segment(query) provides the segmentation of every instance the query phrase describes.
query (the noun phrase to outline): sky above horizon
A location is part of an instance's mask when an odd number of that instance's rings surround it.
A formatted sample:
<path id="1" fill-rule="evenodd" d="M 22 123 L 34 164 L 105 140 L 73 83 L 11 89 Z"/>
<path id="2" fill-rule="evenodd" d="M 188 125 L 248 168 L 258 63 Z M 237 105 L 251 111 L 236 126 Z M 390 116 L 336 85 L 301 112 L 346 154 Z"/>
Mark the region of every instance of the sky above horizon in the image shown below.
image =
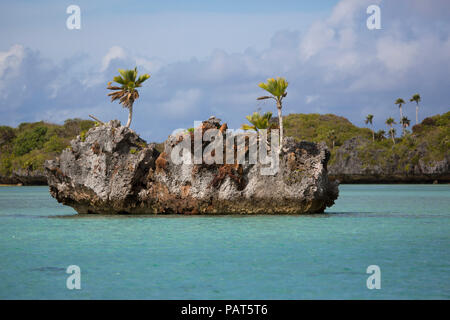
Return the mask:
<path id="1" fill-rule="evenodd" d="M 40 120 L 61 123 L 68 118 L 87 118 L 90 113 L 103 120 L 118 119 L 126 123 L 127 111 L 118 104 L 108 101 L 106 85 L 117 73 L 117 69 L 138 67 L 138 71 L 150 73 L 151 77 L 140 90 L 140 98 L 135 104 L 132 127 L 148 141 L 163 141 L 174 129 L 192 127 L 194 122 L 215 115 L 237 130 L 245 120 L 245 116 L 257 110 L 277 112 L 271 101 L 255 101 L 264 92 L 256 85 L 270 77 L 283 76 L 290 82 L 283 109 L 283 113 L 332 113 L 346 117 L 356 125 L 363 126 L 366 114 L 373 114 L 376 129 L 386 129 L 384 122 L 390 115 L 398 121 L 399 112 L 394 100 L 400 97 L 407 101 L 403 112 L 415 123 L 415 107 L 408 99 L 416 92 L 422 96 L 419 118 L 450 111 L 450 0 L 334 0 L 312 1 L 287 0 L 280 3 L 265 0 L 227 1 L 196 0 L 188 1 L 42 1 L 19 0 L 0 3 L 0 125 L 11 125 Z M 368 30 L 366 8 L 373 3 L 381 7 L 381 30 Z M 68 30 L 66 8 L 73 3 L 81 8 L 81 30 Z"/>

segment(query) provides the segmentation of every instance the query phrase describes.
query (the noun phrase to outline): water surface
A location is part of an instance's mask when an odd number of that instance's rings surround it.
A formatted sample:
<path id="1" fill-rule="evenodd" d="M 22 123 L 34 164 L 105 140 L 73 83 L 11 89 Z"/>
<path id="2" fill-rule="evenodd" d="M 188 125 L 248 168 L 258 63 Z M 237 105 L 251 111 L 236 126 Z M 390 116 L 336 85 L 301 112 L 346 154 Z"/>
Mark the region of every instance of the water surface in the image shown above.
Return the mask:
<path id="1" fill-rule="evenodd" d="M 48 195 L 48 187 L 0 187 L 0 299 L 450 299 L 450 185 L 340 185 L 340 196 L 335 205 L 324 214 L 311 216 L 232 216 L 210 217 L 181 216 L 133 217 L 77 216 L 73 209 L 61 205 Z M 70 265 L 78 265 L 81 269 L 81 290 L 67 290 L 65 269 Z M 378 265 L 381 269 L 381 290 L 369 290 L 366 286 L 368 265 Z"/>

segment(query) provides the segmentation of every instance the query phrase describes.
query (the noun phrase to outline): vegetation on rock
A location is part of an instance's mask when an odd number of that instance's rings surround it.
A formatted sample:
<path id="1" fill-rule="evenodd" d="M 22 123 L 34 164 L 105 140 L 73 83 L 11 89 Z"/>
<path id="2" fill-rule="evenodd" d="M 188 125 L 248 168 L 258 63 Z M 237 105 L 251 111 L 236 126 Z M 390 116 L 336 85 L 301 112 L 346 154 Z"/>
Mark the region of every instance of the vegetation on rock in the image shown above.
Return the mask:
<path id="1" fill-rule="evenodd" d="M 284 117 L 285 136 L 294 137 L 297 141 L 304 140 L 314 142 L 326 141 L 330 149 L 332 149 L 332 141 L 329 140 L 329 132 L 333 130 L 336 136 L 335 141 L 335 149 L 342 145 L 345 141 L 357 136 L 360 136 L 366 138 L 371 138 L 372 134 L 371 130 L 367 128 L 360 128 L 354 125 L 348 120 L 346 118 L 330 114 L 314 114 L 290 114 Z"/>
<path id="2" fill-rule="evenodd" d="M 272 117 L 272 113 L 271 112 L 267 112 L 263 115 L 262 116 L 259 112 L 255 112 L 251 115 L 246 116 L 246 119 L 253 125 L 243 124 L 240 129 L 247 130 L 253 130 L 257 131 L 263 129 L 267 129 L 271 126 L 270 121 Z"/>
<path id="3" fill-rule="evenodd" d="M 418 123 L 418 114 L 419 106 L 419 102 L 421 102 L 421 96 L 417 93 L 415 94 L 414 94 L 410 100 L 410 102 L 415 102 L 416 104 L 416 126 Z"/>
<path id="4" fill-rule="evenodd" d="M 362 168 L 377 166 L 387 173 L 390 169 L 407 174 L 414 174 L 414 167 L 418 165 L 420 160 L 426 166 L 433 167 L 437 162 L 442 161 L 449 157 L 450 143 L 450 111 L 444 114 L 426 118 L 419 124 L 412 127 L 412 132 L 405 130 L 405 134 L 399 138 L 395 138 L 395 145 L 385 137 L 385 132 L 381 130 L 375 133 L 375 142 L 370 129 L 357 127 L 345 118 L 330 114 L 290 114 L 284 118 L 286 136 L 294 137 L 298 141 L 303 140 L 316 142 L 325 141 L 331 151 L 330 167 L 343 159 L 336 159 L 337 153 L 349 159 L 353 158 L 361 164 Z M 343 144 L 354 138 L 356 153 L 347 152 Z M 329 137 L 335 135 L 335 147 Z"/>
<path id="5" fill-rule="evenodd" d="M 141 87 L 143 82 L 150 78 L 150 74 L 144 74 L 138 77 L 137 66 L 133 69 L 129 70 L 118 69 L 120 75 L 113 78 L 113 82 L 119 83 L 119 86 L 111 86 L 112 82 L 108 82 L 107 89 L 114 91 L 108 94 L 111 98 L 111 102 L 118 100 L 121 105 L 129 110 L 128 121 L 126 127 L 130 126 L 132 119 L 133 107 L 135 100 L 139 98 L 139 94 L 137 88 Z"/>
<path id="6" fill-rule="evenodd" d="M 395 121 L 392 117 L 389 117 L 385 122 L 388 127 L 389 127 L 389 132 L 388 130 L 389 135 L 392 139 L 392 140 L 395 145 L 395 136 L 396 132 L 394 127 L 392 126 L 397 123 Z"/>
<path id="7" fill-rule="evenodd" d="M 367 116 L 365 120 L 365 124 L 370 124 L 372 127 L 372 136 L 374 142 L 375 140 L 375 133 L 373 129 L 373 120 L 374 116 L 371 114 L 367 115 Z"/>
<path id="8" fill-rule="evenodd" d="M 282 103 L 283 99 L 287 96 L 287 91 L 288 83 L 285 79 L 281 77 L 277 77 L 276 79 L 272 78 L 268 79 L 266 83 L 259 83 L 259 87 L 265 90 L 271 94 L 270 96 L 264 96 L 257 98 L 257 100 L 274 99 L 276 102 L 278 114 L 279 127 L 280 133 L 280 151 L 283 145 L 283 139 L 284 131 L 283 126 L 282 107 Z"/>

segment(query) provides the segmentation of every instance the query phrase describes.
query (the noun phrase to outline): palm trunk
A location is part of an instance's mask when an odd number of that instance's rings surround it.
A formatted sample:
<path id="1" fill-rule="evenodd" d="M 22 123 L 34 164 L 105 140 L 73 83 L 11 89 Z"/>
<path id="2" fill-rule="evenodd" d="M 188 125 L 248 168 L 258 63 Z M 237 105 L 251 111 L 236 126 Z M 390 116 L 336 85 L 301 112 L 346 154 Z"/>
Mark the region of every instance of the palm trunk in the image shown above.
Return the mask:
<path id="1" fill-rule="evenodd" d="M 130 106 L 129 109 L 128 121 L 127 122 L 126 127 L 129 128 L 131 123 L 132 119 L 133 106 Z"/>
<path id="2" fill-rule="evenodd" d="M 402 112 L 402 107 L 400 104 L 399 108 L 400 114 L 400 121 L 403 117 Z"/>
<path id="3" fill-rule="evenodd" d="M 416 108 L 416 124 L 418 124 L 418 111 L 419 107 L 417 103 Z"/>
<path id="4" fill-rule="evenodd" d="M 391 131 L 390 129 L 391 136 L 393 143 L 394 144 L 395 144 L 395 140 L 393 131 L 392 130 L 392 125 L 391 127 Z"/>
<path id="5" fill-rule="evenodd" d="M 280 101 L 277 101 L 278 116 L 279 120 L 280 138 L 280 142 L 279 151 L 281 151 L 283 144 L 283 125 L 282 110 L 282 106 Z"/>

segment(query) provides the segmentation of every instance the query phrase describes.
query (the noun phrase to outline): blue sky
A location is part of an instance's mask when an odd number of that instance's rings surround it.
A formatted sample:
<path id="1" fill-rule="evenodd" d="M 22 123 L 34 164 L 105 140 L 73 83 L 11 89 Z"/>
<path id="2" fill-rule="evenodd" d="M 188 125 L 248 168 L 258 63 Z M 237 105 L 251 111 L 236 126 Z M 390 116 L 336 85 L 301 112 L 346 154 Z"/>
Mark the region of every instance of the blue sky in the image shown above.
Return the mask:
<path id="1" fill-rule="evenodd" d="M 22 122 L 44 120 L 58 123 L 72 117 L 86 118 L 90 112 L 104 120 L 117 118 L 125 122 L 128 113 L 116 103 L 110 103 L 107 97 L 106 83 L 117 73 L 117 68 L 131 68 L 137 65 L 139 70 L 152 74 L 135 105 L 135 117 L 132 127 L 149 141 L 163 141 L 174 129 L 192 127 L 194 121 L 216 115 L 228 123 L 230 128 L 238 128 L 254 110 L 275 111 L 271 102 L 257 102 L 255 98 L 262 93 L 257 84 L 269 77 L 284 76 L 289 81 L 288 96 L 285 101 L 284 113 L 334 113 L 346 117 L 361 126 L 367 113 L 375 114 L 375 127 L 384 129 L 384 120 L 390 116 L 398 118 L 398 109 L 393 103 L 399 96 L 406 100 L 418 91 L 423 97 L 420 118 L 450 110 L 450 1 L 393 0 L 253 1 L 49 1 L 20 1 L 0 2 L 0 124 L 16 125 Z M 368 30 L 366 26 L 366 7 L 377 3 L 381 9 L 382 30 Z M 66 9 L 72 3 L 81 7 L 81 30 L 67 30 L 66 25 Z M 414 119 L 414 106 L 408 102 L 404 111 L 410 119 Z"/>

